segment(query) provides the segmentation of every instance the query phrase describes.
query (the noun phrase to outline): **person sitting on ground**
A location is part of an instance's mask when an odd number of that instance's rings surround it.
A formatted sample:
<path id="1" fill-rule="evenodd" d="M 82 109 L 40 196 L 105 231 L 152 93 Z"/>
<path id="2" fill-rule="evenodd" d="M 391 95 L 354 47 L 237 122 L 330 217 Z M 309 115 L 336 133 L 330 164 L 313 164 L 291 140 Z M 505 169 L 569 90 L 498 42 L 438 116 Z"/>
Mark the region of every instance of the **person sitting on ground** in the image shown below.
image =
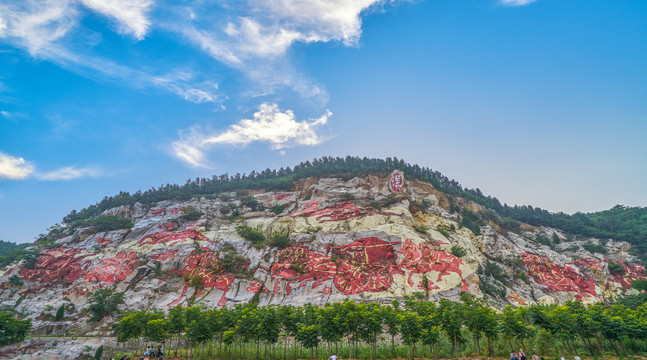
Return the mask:
<path id="1" fill-rule="evenodd" d="M 540 360 L 539 357 L 540 356 L 538 356 L 534 353 L 533 352 L 532 359 L 533 360 Z"/>
<path id="2" fill-rule="evenodd" d="M 523 349 L 519 349 L 519 355 L 518 353 L 520 360 L 527 360 L 525 353 L 524 354 Z"/>
<path id="3" fill-rule="evenodd" d="M 327 359 L 332 360 L 336 360 L 338 359 L 335 353 L 334 353 Z"/>

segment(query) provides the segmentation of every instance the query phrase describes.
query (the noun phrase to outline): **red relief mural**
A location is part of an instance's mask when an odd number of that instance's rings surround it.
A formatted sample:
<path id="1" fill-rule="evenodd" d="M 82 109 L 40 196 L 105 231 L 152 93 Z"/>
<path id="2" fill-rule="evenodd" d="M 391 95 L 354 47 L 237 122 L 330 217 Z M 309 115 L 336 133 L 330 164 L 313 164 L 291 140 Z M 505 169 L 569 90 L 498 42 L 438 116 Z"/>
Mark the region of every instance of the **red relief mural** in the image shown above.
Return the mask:
<path id="1" fill-rule="evenodd" d="M 202 224 L 200 223 L 191 223 L 182 232 L 171 232 L 167 230 L 163 230 L 153 234 L 142 237 L 137 243 L 141 245 L 158 244 L 164 244 L 170 246 L 189 240 L 204 241 L 214 244 L 214 242 L 210 240 L 196 229 L 194 229 Z M 162 226 L 166 226 L 170 224 L 163 224 Z"/>
<path id="2" fill-rule="evenodd" d="M 160 209 L 152 209 L 151 212 L 152 215 L 157 216 L 164 215 L 166 213 L 166 209 L 162 209 L 164 208 Z"/>
<path id="3" fill-rule="evenodd" d="M 586 257 L 588 258 L 574 260 L 576 261 L 573 262 L 578 266 L 591 269 L 602 270 L 603 268 L 603 264 L 600 260 L 590 257 Z"/>
<path id="4" fill-rule="evenodd" d="M 270 293 L 270 291 L 269 290 L 264 288 L 262 283 L 257 281 L 251 283 L 250 284 L 246 289 L 246 291 L 250 292 L 259 293 Z"/>
<path id="5" fill-rule="evenodd" d="M 399 192 L 402 190 L 403 180 L 402 176 L 398 172 L 394 173 L 390 180 L 390 186 L 394 191 Z"/>
<path id="6" fill-rule="evenodd" d="M 202 284 L 202 288 L 197 290 L 196 296 L 199 296 L 203 289 L 215 288 L 223 291 L 224 293 L 218 303 L 219 306 L 224 306 L 227 302 L 225 296 L 229 289 L 235 278 L 233 275 L 222 269 L 219 265 L 218 253 L 210 251 L 203 247 L 200 252 L 194 251 L 185 259 L 185 267 L 181 270 L 172 270 L 171 273 L 175 273 L 180 275 L 185 278 L 199 278 Z M 184 288 L 181 296 L 176 300 L 168 305 L 173 306 L 180 302 L 184 297 L 191 284 L 187 283 Z M 247 261 L 247 267 L 250 261 Z"/>
<path id="7" fill-rule="evenodd" d="M 280 193 L 274 193 L 274 192 L 272 193 L 275 198 L 275 199 L 280 201 L 282 200 L 290 197 L 290 194 Z"/>
<path id="8" fill-rule="evenodd" d="M 570 265 L 560 266 L 547 259 L 547 257 L 524 252 L 522 256 L 522 262 L 529 272 L 529 276 L 533 278 L 540 284 L 547 286 L 548 290 L 552 292 L 573 292 L 577 293 L 576 298 L 579 300 L 584 297 L 598 297 L 595 290 L 596 282 L 590 277 L 586 278 L 578 272 Z"/>
<path id="9" fill-rule="evenodd" d="M 165 252 L 160 254 L 151 255 L 150 258 L 151 258 L 157 261 L 163 261 L 168 259 L 177 257 L 178 250 L 169 250 Z"/>
<path id="10" fill-rule="evenodd" d="M 127 252 L 121 251 L 113 258 L 102 259 L 97 267 L 93 269 L 85 275 L 85 282 L 99 283 L 99 287 L 107 284 L 113 284 L 125 280 L 133 271 L 140 264 L 140 260 L 137 259 L 137 252 Z"/>
<path id="11" fill-rule="evenodd" d="M 377 238 L 364 238 L 347 245 L 330 248 L 333 255 L 329 256 L 302 246 L 296 246 L 284 249 L 279 254 L 279 261 L 272 266 L 271 274 L 279 279 L 274 288 L 274 293 L 279 291 L 279 283 L 283 280 L 288 280 L 287 289 L 288 295 L 291 291 L 291 282 L 299 283 L 299 287 L 305 286 L 310 281 L 314 281 L 311 287 L 316 288 L 326 281 L 331 279 L 337 289 L 346 295 L 356 294 L 364 292 L 381 292 L 386 290 L 391 286 L 393 279 L 392 274 L 400 273 L 404 275 L 403 271 L 397 267 L 395 254 L 393 248 L 397 243 L 390 243 Z M 332 290 L 325 285 L 323 293 L 328 293 Z"/>
<path id="12" fill-rule="evenodd" d="M 291 215 L 292 217 L 303 216 L 310 217 L 315 216 L 317 221 L 321 222 L 338 221 L 354 218 L 359 218 L 378 214 L 383 215 L 389 215 L 402 216 L 399 214 L 379 210 L 372 208 L 363 208 L 353 205 L 351 201 L 340 202 L 325 208 L 319 210 L 319 203 L 317 199 L 312 201 L 303 203 L 302 206 L 306 208 Z"/>
<path id="13" fill-rule="evenodd" d="M 103 246 L 104 246 L 108 245 L 112 243 L 112 240 L 104 237 L 98 237 L 96 238 L 98 245 Z"/>
<path id="14" fill-rule="evenodd" d="M 428 279 L 428 289 L 424 288 L 422 281 L 417 285 L 417 289 L 422 290 L 430 290 L 441 289 L 436 283 L 440 281 L 445 277 L 455 274 L 459 276 L 462 282 L 461 291 L 468 291 L 468 285 L 461 275 L 462 259 L 446 252 L 442 251 L 434 250 L 424 243 L 418 244 L 414 243 L 411 239 L 406 239 L 399 253 L 404 258 L 400 263 L 400 268 L 410 271 L 408 278 L 408 285 L 414 288 L 415 284 L 412 278 L 414 274 L 424 274 L 428 272 L 435 271 L 439 273 L 436 279 Z"/>
<path id="15" fill-rule="evenodd" d="M 83 259 L 93 254 L 88 254 L 80 255 L 84 251 L 80 249 L 72 249 L 64 247 L 60 247 L 45 252 L 41 254 L 33 269 L 29 269 L 21 266 L 17 267 L 19 276 L 25 280 L 34 281 L 44 283 L 61 283 L 70 284 L 77 280 L 87 269 L 91 261 L 83 261 Z M 12 268 L 7 274 L 14 270 Z"/>
<path id="16" fill-rule="evenodd" d="M 624 269 L 624 273 L 616 275 L 612 275 L 610 281 L 614 281 L 620 284 L 623 288 L 629 288 L 634 281 L 640 279 L 646 279 L 647 277 L 644 273 L 644 267 L 640 265 L 634 265 L 630 267 L 624 262 L 619 260 L 615 260 L 607 259 L 607 262 L 614 262 L 620 264 Z"/>
<path id="17" fill-rule="evenodd" d="M 159 228 L 164 230 L 167 231 L 173 231 L 177 229 L 179 225 L 177 222 L 169 222 L 171 223 L 167 223 L 161 224 L 160 223 Z"/>

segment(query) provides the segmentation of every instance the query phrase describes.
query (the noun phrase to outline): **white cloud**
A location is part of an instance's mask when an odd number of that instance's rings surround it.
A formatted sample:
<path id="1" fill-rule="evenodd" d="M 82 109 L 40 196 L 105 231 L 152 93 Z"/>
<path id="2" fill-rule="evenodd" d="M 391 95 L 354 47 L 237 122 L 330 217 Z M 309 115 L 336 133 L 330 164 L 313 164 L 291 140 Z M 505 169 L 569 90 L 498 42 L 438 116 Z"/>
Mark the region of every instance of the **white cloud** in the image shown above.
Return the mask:
<path id="1" fill-rule="evenodd" d="M 536 1 L 537 0 L 501 0 L 501 4 L 507 6 L 523 6 L 528 5 Z"/>
<path id="2" fill-rule="evenodd" d="M 36 177 L 41 180 L 51 181 L 62 180 L 69 180 L 86 177 L 96 177 L 101 175 L 101 171 L 95 168 L 80 168 L 73 166 L 69 166 L 47 172 L 43 173 L 37 173 Z"/>
<path id="3" fill-rule="evenodd" d="M 180 139 L 174 142 L 172 146 L 175 156 L 192 166 L 201 167 L 208 167 L 205 152 L 217 145 L 224 145 L 245 146 L 253 142 L 262 142 L 269 143 L 272 149 L 276 150 L 298 146 L 308 145 L 313 146 L 321 143 L 325 140 L 316 131 L 317 127 L 325 124 L 332 113 L 328 111 L 318 119 L 311 119 L 307 121 L 297 121 L 292 110 L 281 111 L 277 104 L 265 103 L 259 106 L 259 111 L 253 114 L 253 119 L 243 119 L 236 124 L 229 126 L 228 130 L 206 134 L 202 129 L 194 127 L 184 132 L 180 132 Z"/>
<path id="4" fill-rule="evenodd" d="M 15 157 L 4 153 L 0 153 L 0 179 L 5 178 L 5 179 L 18 180 L 26 178 L 30 176 L 34 171 L 34 166 L 28 162 L 23 158 L 19 157 Z"/>
<path id="5" fill-rule="evenodd" d="M 10 112 L 6 111 L 2 110 L 4 111 L 0 111 L 0 115 L 4 116 L 2 117 L 11 118 L 12 116 L 12 114 Z"/>
<path id="6" fill-rule="evenodd" d="M 131 34 L 140 41 L 144 38 L 151 24 L 148 15 L 149 11 L 153 4 L 153 0 L 81 0 L 84 5 L 93 10 L 117 21 L 121 33 L 127 34 Z"/>

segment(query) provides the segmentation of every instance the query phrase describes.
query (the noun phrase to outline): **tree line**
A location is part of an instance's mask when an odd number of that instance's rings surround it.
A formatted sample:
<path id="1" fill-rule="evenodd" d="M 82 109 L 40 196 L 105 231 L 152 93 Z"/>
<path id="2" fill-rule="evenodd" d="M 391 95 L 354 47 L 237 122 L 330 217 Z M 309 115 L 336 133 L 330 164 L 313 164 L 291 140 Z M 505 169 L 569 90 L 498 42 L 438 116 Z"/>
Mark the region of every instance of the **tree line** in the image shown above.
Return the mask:
<path id="1" fill-rule="evenodd" d="M 612 354 L 620 356 L 647 352 L 647 303 L 634 308 L 619 304 L 599 303 L 588 307 L 575 300 L 562 305 L 537 305 L 517 307 L 508 306 L 498 312 L 489 307 L 486 299 L 462 292 L 459 302 L 443 299 L 436 303 L 407 297 L 402 304 L 395 301 L 388 305 L 375 303 L 358 303 L 348 300 L 319 307 L 308 304 L 303 306 L 281 305 L 260 306 L 256 303 L 238 304 L 231 308 L 208 308 L 197 306 L 171 308 L 167 314 L 159 310 L 129 311 L 113 326 L 123 353 L 127 342 L 131 349 L 141 349 L 147 345 L 165 343 L 165 355 L 199 358 L 239 358 L 273 359 L 326 358 L 335 352 L 340 358 L 369 359 L 405 357 L 443 358 L 476 355 L 506 357 L 513 351 L 523 348 L 528 355 L 534 353 L 546 357 L 589 354 L 593 356 Z"/>

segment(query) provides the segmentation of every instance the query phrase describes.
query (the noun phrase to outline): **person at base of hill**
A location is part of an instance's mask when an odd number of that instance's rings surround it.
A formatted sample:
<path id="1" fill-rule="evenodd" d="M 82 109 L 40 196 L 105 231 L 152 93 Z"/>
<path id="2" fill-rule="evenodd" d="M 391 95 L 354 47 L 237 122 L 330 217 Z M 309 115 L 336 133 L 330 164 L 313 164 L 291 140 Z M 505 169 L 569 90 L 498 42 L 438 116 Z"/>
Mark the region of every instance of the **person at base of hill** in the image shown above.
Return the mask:
<path id="1" fill-rule="evenodd" d="M 336 355 L 336 354 L 333 353 L 328 359 L 331 360 L 336 360 L 338 359 Z"/>
<path id="2" fill-rule="evenodd" d="M 523 349 L 519 349 L 519 355 L 518 353 L 520 360 L 527 360 L 525 353 L 524 354 Z"/>
<path id="3" fill-rule="evenodd" d="M 574 360 L 580 360 L 582 359 L 578 356 L 574 356 Z"/>
<path id="4" fill-rule="evenodd" d="M 513 360 L 519 360 L 518 355 L 513 351 L 510 356 L 510 359 Z"/>
<path id="5" fill-rule="evenodd" d="M 538 356 L 534 353 L 533 352 L 532 359 L 533 360 L 540 360 L 539 356 Z"/>

